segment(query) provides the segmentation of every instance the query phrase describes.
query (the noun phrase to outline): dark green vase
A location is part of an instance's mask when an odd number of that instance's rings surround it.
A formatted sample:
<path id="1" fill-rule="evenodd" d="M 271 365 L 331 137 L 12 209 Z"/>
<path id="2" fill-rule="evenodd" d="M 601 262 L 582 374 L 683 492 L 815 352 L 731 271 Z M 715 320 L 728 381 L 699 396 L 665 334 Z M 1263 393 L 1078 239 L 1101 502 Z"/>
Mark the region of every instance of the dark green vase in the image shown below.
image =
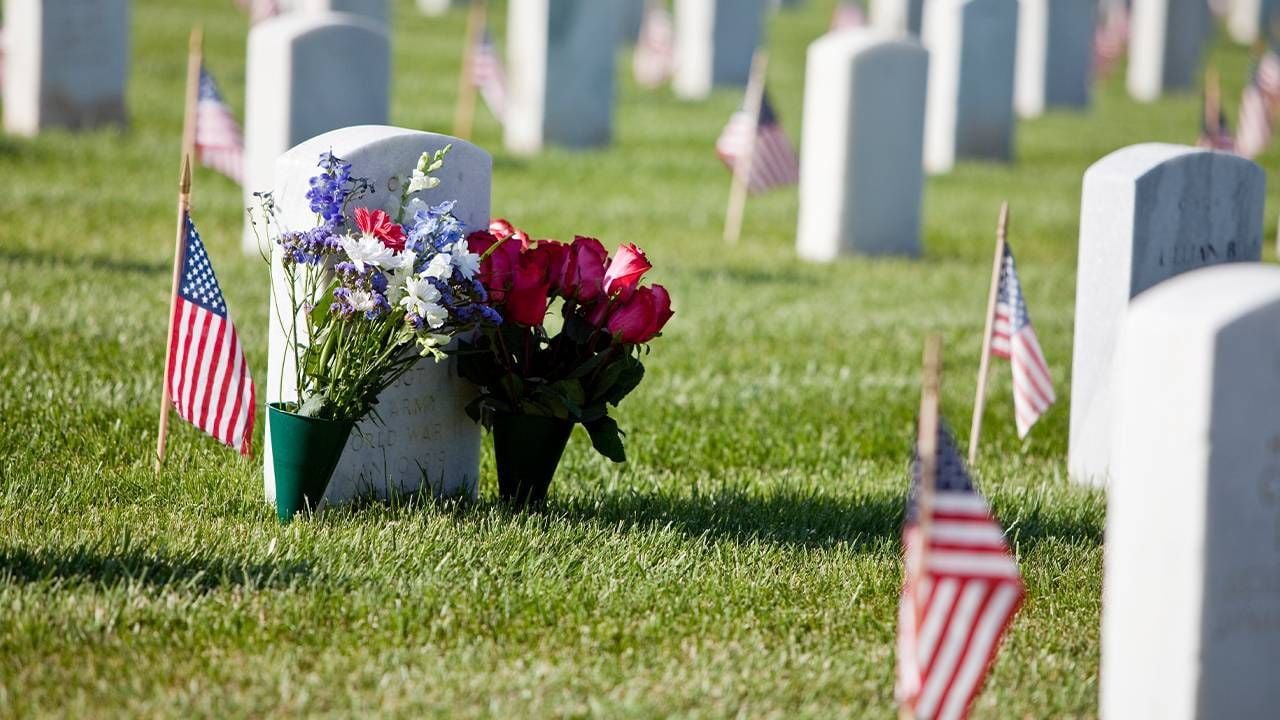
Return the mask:
<path id="1" fill-rule="evenodd" d="M 493 416 L 492 429 L 500 499 L 520 507 L 543 503 L 573 428 L 572 421 L 549 417 L 498 412 Z"/>
<path id="2" fill-rule="evenodd" d="M 272 403 L 267 407 L 270 418 L 270 436 L 276 493 L 275 497 L 278 517 L 282 524 L 288 523 L 298 511 L 317 508 L 322 499 L 354 425 L 353 421 L 328 420 L 301 416 L 283 409 L 279 403 Z"/>

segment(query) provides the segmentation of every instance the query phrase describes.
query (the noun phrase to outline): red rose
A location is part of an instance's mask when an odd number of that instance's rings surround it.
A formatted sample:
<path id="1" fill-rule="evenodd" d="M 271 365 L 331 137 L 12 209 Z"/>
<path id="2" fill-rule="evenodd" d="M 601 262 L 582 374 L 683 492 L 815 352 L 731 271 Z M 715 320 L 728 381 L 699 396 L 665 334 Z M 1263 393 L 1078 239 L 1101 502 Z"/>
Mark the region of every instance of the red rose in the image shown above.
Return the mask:
<path id="1" fill-rule="evenodd" d="M 560 281 L 563 266 L 566 261 L 571 246 L 552 240 L 538 240 L 534 246 L 522 253 L 522 259 L 527 256 L 531 262 L 543 269 L 549 283 L 550 292 L 555 293 L 560 289 Z"/>
<path id="2" fill-rule="evenodd" d="M 544 257 L 534 252 L 521 253 L 518 265 L 514 272 L 512 285 L 504 300 L 504 318 L 519 325 L 532 326 L 542 325 L 546 313 L 551 282 L 548 275 Z"/>
<path id="3" fill-rule="evenodd" d="M 404 250 L 406 238 L 405 232 L 402 226 L 392 221 L 391 217 L 384 211 L 361 207 L 354 210 L 355 221 L 359 230 L 365 235 L 372 235 L 381 241 L 384 246 L 396 252 L 400 252 Z"/>
<path id="4" fill-rule="evenodd" d="M 513 238 L 517 240 L 521 249 L 528 249 L 530 244 L 528 235 L 523 231 L 514 227 L 508 220 L 501 218 L 491 220 L 489 227 L 489 233 L 493 235 L 500 240 L 505 240 L 509 238 Z"/>
<path id="5" fill-rule="evenodd" d="M 636 288 L 627 299 L 618 301 L 608 319 L 609 333 L 623 343 L 636 344 L 648 342 L 659 333 L 674 313 L 670 307 L 670 296 L 662 285 Z"/>
<path id="6" fill-rule="evenodd" d="M 643 252 L 633 244 L 627 244 L 619 247 L 607 269 L 604 275 L 603 285 L 605 294 L 611 296 L 618 295 L 626 300 L 635 289 L 643 275 L 653 267 Z"/>
<path id="7" fill-rule="evenodd" d="M 477 277 L 484 286 L 495 304 L 503 302 L 506 292 L 511 286 L 514 272 L 520 256 L 520 246 L 509 239 L 503 240 L 484 230 L 471 233 L 467 240 L 469 251 L 483 257 Z M 500 245 L 485 257 L 485 254 L 496 244 Z"/>
<path id="8" fill-rule="evenodd" d="M 565 256 L 560 266 L 556 283 L 560 292 L 565 298 L 575 300 L 582 304 L 589 304 L 603 297 L 605 271 L 608 261 L 608 255 L 603 245 L 595 238 L 576 236 L 572 244 L 567 246 Z"/>

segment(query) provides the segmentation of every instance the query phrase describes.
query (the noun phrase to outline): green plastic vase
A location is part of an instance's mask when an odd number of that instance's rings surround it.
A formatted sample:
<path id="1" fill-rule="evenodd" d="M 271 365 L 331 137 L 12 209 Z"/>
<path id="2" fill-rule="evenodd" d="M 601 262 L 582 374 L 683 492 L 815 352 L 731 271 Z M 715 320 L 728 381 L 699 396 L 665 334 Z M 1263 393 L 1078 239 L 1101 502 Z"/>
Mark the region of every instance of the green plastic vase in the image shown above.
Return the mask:
<path id="1" fill-rule="evenodd" d="M 492 430 L 500 499 L 519 507 L 543 503 L 573 428 L 572 421 L 550 417 L 497 412 L 493 417 Z"/>
<path id="2" fill-rule="evenodd" d="M 283 409 L 280 403 L 272 403 L 267 407 L 270 418 L 270 436 L 276 492 L 275 498 L 278 517 L 282 525 L 288 523 L 297 512 L 316 508 L 322 499 L 354 425 L 353 421 L 328 420 L 302 416 Z"/>

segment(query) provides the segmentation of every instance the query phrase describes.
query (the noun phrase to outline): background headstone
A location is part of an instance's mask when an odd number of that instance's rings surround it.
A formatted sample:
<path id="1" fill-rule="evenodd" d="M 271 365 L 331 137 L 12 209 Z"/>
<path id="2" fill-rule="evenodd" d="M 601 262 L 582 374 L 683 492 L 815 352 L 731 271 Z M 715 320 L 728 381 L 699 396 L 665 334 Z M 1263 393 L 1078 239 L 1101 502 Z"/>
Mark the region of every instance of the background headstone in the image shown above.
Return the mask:
<path id="1" fill-rule="evenodd" d="M 4 0 L 3 120 L 6 132 L 30 137 L 50 127 L 83 130 L 109 124 L 124 124 L 127 120 L 125 91 L 129 64 L 129 0 Z"/>
<path id="2" fill-rule="evenodd" d="M 457 0 L 417 0 L 417 8 L 425 15 L 434 17 L 446 14 L 452 5 L 459 4 Z"/>
<path id="3" fill-rule="evenodd" d="M 810 44 L 807 58 L 800 184 L 800 207 L 796 249 L 802 258 L 824 261 L 846 253 L 915 255 L 919 253 L 920 210 L 923 181 L 922 148 L 928 53 L 913 39 L 876 30 L 853 30 L 824 36 Z"/>
<path id="4" fill-rule="evenodd" d="M 1113 387 L 1112 378 L 1117 333 L 1131 298 L 1169 278 L 1209 264 L 1260 260 L 1265 180 L 1263 170 L 1249 160 L 1230 154 L 1177 145 L 1143 144 L 1120 149 L 1094 163 L 1083 176 L 1071 392 L 1069 471 L 1075 481 L 1104 484 L 1109 474 Z"/>
<path id="5" fill-rule="evenodd" d="M 1101 717 L 1172 720 L 1274 717 L 1280 707 L 1280 484 L 1280 292 L 1280 267 L 1251 264 L 1200 269 L 1175 278 L 1133 300 L 1124 323 L 1117 362 L 1114 473 L 1108 491 L 1103 607 Z"/>
<path id="6" fill-rule="evenodd" d="M 1013 97 L 1017 26 L 1018 0 L 930 0 L 925 7 L 923 38 L 930 55 L 924 155 L 925 169 L 933 173 L 949 172 L 958 158 L 973 158 L 1006 161 L 1012 160 L 1014 127 Z"/>
<path id="7" fill-rule="evenodd" d="M 619 3 L 619 42 L 623 45 L 631 45 L 637 41 L 647 5 L 647 0 L 612 0 Z"/>
<path id="8" fill-rule="evenodd" d="M 1227 28 L 1232 38 L 1241 44 L 1252 44 L 1258 40 L 1268 38 L 1269 32 L 1274 32 L 1276 24 L 1280 22 L 1280 0 L 1232 0 L 1227 17 Z"/>
<path id="9" fill-rule="evenodd" d="M 1191 88 L 1195 85 L 1200 68 L 1201 51 L 1211 25 L 1207 3 L 1202 0 L 1133 0 L 1131 10 L 1127 84 L 1130 95 L 1138 101 L 1147 102 L 1157 99 L 1167 90 Z"/>
<path id="10" fill-rule="evenodd" d="M 290 147 L 329 130 L 352 125 L 387 123 L 389 112 L 390 54 L 386 26 L 355 15 L 340 13 L 289 13 L 255 24 L 249 32 L 246 69 L 245 154 L 244 200 L 248 208 L 258 204 L 252 193 L 272 189 L 276 159 Z M 258 254 L 260 240 L 246 218 L 242 247 L 246 253 Z"/>
<path id="11" fill-rule="evenodd" d="M 871 25 L 877 29 L 894 34 L 908 34 L 919 35 L 922 27 L 923 11 L 925 0 L 870 0 L 869 12 Z"/>
<path id="12" fill-rule="evenodd" d="M 380 425 L 369 419 L 359 424 L 351 436 L 325 497 L 332 504 L 375 493 L 379 497 L 416 491 L 427 481 L 436 495 L 465 494 L 474 497 L 478 472 L 480 432 L 464 411 L 474 394 L 474 388 L 456 374 L 456 362 L 424 359 L 379 397 L 378 411 L 386 424 Z M 285 153 L 278 159 L 274 192 L 281 221 L 286 227 L 309 228 L 316 222 L 305 196 L 320 153 L 329 151 L 352 164 L 352 176 L 369 178 L 375 190 L 358 204 L 394 213 L 401 189 L 421 153 L 453 145 L 440 176 L 441 186 L 418 195 L 426 202 L 457 200 L 454 212 L 468 229 L 486 228 L 489 220 L 492 160 L 488 154 L 470 143 L 448 136 L 384 126 L 361 126 L 338 129 L 308 140 Z M 274 254 L 267 402 L 296 399 L 287 329 L 281 323 L 276 307 L 289 308 L 278 252 Z M 264 462 L 264 484 L 267 501 L 274 502 L 274 482 L 269 441 Z"/>
<path id="13" fill-rule="evenodd" d="M 1017 45 L 1015 107 L 1021 117 L 1037 117 L 1048 107 L 1084 108 L 1089 104 L 1092 75 L 1093 48 L 1096 20 L 1095 3 L 1085 0 L 1020 0 Z"/>
<path id="14" fill-rule="evenodd" d="M 386 26 L 390 20 L 389 0 L 290 0 L 294 12 L 343 12 L 361 16 Z"/>
<path id="15" fill-rule="evenodd" d="M 504 122 L 504 144 L 509 151 L 522 154 L 537 153 L 546 143 L 579 149 L 605 146 L 611 141 L 613 108 L 615 97 L 615 55 L 618 20 L 617 3 L 597 0 L 509 0 L 508 27 L 521 29 L 507 34 L 508 101 Z"/>
<path id="16" fill-rule="evenodd" d="M 675 0 L 674 13 L 675 35 L 675 72 L 673 78 L 673 90 L 677 96 L 686 99 L 702 99 L 708 96 L 714 86 L 745 86 L 749 77 L 753 53 L 762 42 L 763 25 L 766 8 L 766 0 Z"/>

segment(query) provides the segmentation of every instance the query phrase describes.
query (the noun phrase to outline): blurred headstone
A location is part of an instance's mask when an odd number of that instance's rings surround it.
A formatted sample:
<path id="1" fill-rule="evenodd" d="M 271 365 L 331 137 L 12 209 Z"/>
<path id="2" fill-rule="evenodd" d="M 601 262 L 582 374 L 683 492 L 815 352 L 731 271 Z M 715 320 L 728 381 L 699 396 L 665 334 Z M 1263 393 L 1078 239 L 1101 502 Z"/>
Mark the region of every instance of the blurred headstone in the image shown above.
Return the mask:
<path id="1" fill-rule="evenodd" d="M 767 8 L 765 0 L 675 0 L 675 73 L 673 79 L 673 90 L 677 96 L 686 99 L 702 99 L 708 96 L 714 86 L 745 86 L 749 77 L 753 54 L 762 41 L 764 16 Z"/>
<path id="2" fill-rule="evenodd" d="M 292 0 L 295 11 L 318 12 L 344 12 L 364 17 L 384 25 L 389 23 L 390 17 L 388 4 L 389 0 Z"/>
<path id="3" fill-rule="evenodd" d="M 919 35 L 921 31 L 925 0 L 870 0 L 870 15 L 871 25 L 880 30 L 894 34 L 906 34 Z"/>
<path id="4" fill-rule="evenodd" d="M 1165 91 L 1190 88 L 1195 85 L 1200 68 L 1201 51 L 1212 26 L 1207 3 L 1202 0 L 1132 0 L 1127 85 L 1130 95 L 1140 102 L 1150 102 L 1159 98 Z"/>
<path id="5" fill-rule="evenodd" d="M 1088 107 L 1092 82 L 1093 47 L 1097 17 L 1094 3 L 1080 0 L 1020 0 L 1017 42 L 1017 58 L 1015 94 L 1015 107 L 1021 117 L 1037 117 L 1048 107 Z"/>
<path id="6" fill-rule="evenodd" d="M 1153 143 L 1127 147 L 1109 154 L 1090 167 L 1084 175 L 1081 210 L 1071 394 L 1069 473 L 1075 481 L 1105 485 L 1110 471 L 1114 385 L 1113 370 L 1117 334 L 1132 298 L 1173 276 L 1205 266 L 1231 262 L 1259 261 L 1261 254 L 1265 178 L 1261 167 L 1236 155 L 1185 146 Z"/>
<path id="7" fill-rule="evenodd" d="M 434 17 L 440 16 L 446 13 L 452 6 L 462 4 L 462 0 L 417 0 L 417 6 L 420 12 L 427 16 Z"/>

